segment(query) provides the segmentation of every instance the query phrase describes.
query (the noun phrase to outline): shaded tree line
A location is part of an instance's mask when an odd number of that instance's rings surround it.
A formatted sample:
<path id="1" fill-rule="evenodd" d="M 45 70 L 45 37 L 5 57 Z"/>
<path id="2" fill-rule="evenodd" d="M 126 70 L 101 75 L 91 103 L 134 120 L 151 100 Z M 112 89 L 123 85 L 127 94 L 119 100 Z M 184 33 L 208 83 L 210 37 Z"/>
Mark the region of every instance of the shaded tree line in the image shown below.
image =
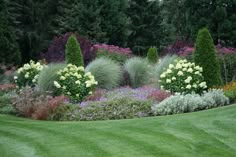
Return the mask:
<path id="1" fill-rule="evenodd" d="M 31 59 L 38 59 L 40 51 L 45 51 L 50 43 L 54 36 L 65 34 L 67 32 L 77 32 L 81 35 L 89 39 L 94 43 L 103 43 L 112 44 L 124 47 L 130 47 L 136 55 L 146 55 L 148 48 L 155 45 L 159 50 L 172 42 L 177 36 L 185 40 L 194 41 L 198 29 L 204 26 L 208 27 L 213 37 L 215 44 L 219 43 L 230 46 L 236 46 L 236 23 L 236 14 L 234 10 L 236 7 L 236 0 L 200 0 L 196 1 L 192 0 L 134 0 L 62 0 L 55 1 L 49 0 L 0 0 L 0 48 L 1 56 L 8 56 L 4 59 L 0 59 L 1 63 L 13 63 L 17 64 L 27 62 Z"/>

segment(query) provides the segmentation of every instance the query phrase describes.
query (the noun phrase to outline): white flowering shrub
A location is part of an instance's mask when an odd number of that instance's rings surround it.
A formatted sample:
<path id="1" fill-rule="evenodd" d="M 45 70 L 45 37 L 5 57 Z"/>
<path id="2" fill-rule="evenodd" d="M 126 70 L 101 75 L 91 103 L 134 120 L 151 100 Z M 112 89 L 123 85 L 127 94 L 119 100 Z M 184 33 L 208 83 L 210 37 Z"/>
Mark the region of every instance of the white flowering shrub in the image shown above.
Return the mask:
<path id="1" fill-rule="evenodd" d="M 197 93 L 202 93 L 207 87 L 206 83 L 202 74 L 203 69 L 199 66 L 196 66 L 195 63 L 187 62 L 187 60 L 180 60 L 175 64 L 177 65 L 170 64 L 167 70 L 163 72 L 160 76 L 160 82 L 161 88 L 172 92 L 173 93 L 181 93 L 185 94 L 194 92 Z"/>
<path id="2" fill-rule="evenodd" d="M 71 102 L 74 103 L 81 102 L 85 96 L 90 95 L 97 84 L 97 82 L 94 77 L 90 72 L 85 73 L 84 68 L 83 66 L 78 67 L 74 65 L 70 64 L 69 64 L 62 70 L 58 71 L 58 77 L 57 81 L 54 81 L 54 86 L 60 90 L 61 90 L 62 93 L 70 98 Z"/>
<path id="3" fill-rule="evenodd" d="M 37 83 L 37 79 L 38 81 L 39 74 L 46 65 L 43 65 L 39 62 L 35 63 L 35 62 L 31 60 L 30 63 L 24 64 L 22 68 L 21 66 L 17 71 L 17 75 L 15 76 L 14 77 L 15 83 L 16 83 L 18 87 L 22 87 L 27 86 L 27 85 L 32 87 L 36 85 Z"/>

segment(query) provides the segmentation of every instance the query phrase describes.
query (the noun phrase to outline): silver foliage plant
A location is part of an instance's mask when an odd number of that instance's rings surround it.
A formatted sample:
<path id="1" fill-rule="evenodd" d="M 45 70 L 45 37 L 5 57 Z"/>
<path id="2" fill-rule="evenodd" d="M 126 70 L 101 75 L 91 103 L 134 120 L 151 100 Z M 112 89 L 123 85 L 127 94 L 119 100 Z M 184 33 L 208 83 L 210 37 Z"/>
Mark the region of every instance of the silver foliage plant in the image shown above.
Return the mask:
<path id="1" fill-rule="evenodd" d="M 158 104 L 153 104 L 152 109 L 155 115 L 166 115 L 182 113 L 191 112 L 217 107 L 222 106 L 229 104 L 229 100 L 224 94 L 222 90 L 218 89 L 213 89 L 206 92 L 205 91 L 203 95 L 195 94 L 189 94 L 185 95 L 177 94 L 170 97 Z"/>

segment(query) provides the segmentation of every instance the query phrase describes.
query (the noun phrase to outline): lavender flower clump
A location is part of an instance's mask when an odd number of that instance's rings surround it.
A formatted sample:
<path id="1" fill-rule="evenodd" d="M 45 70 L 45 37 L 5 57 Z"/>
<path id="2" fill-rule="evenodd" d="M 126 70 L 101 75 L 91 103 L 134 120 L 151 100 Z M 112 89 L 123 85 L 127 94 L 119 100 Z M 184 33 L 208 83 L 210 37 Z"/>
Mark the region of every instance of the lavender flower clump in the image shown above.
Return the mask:
<path id="1" fill-rule="evenodd" d="M 159 92 L 160 90 L 156 88 L 148 86 L 144 86 L 139 88 L 133 89 L 129 87 L 123 87 L 115 89 L 111 91 L 105 91 L 104 89 L 104 95 L 94 101 L 88 100 L 90 101 L 84 101 L 80 103 L 81 108 L 82 107 L 86 106 L 92 102 L 103 102 L 113 100 L 120 99 L 128 97 L 135 100 L 141 100 L 146 101 L 144 100 L 149 100 L 150 95 L 155 92 Z"/>

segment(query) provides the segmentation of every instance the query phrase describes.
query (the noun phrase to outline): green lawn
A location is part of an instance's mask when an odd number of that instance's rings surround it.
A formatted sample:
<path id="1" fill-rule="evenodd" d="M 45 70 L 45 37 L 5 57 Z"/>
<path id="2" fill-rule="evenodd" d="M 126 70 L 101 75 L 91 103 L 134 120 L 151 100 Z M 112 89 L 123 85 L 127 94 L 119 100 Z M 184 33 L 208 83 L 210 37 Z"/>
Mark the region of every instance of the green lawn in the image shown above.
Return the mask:
<path id="1" fill-rule="evenodd" d="M 198 156 L 205 157 L 231 157 L 236 156 L 236 105 L 233 105 L 201 112 L 178 115 L 171 116 L 147 118 L 130 120 L 108 121 L 86 122 L 54 122 L 36 121 L 5 115 L 0 115 L 0 157 L 32 157 L 36 156 L 51 157 L 136 157 L 170 157 L 174 156 L 185 157 L 194 157 Z"/>

